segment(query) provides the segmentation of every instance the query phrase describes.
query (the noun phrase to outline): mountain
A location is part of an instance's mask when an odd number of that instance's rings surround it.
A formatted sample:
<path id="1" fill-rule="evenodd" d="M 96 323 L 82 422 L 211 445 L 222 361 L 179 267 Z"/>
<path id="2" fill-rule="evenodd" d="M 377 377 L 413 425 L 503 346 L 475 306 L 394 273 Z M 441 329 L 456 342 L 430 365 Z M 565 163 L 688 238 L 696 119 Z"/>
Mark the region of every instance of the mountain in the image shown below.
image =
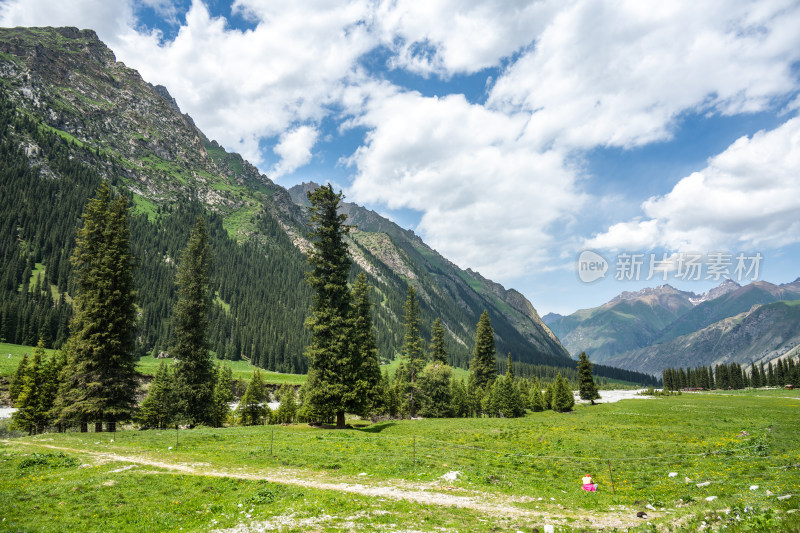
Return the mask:
<path id="1" fill-rule="evenodd" d="M 693 307 L 691 300 L 698 297 L 693 293 L 680 291 L 667 284 L 654 288 L 646 288 L 636 292 L 624 292 L 607 303 L 598 307 L 580 310 L 568 316 L 549 318 L 549 325 L 554 334 L 559 338 L 566 349 L 574 356 L 585 351 L 593 362 L 603 362 L 617 354 L 648 345 L 656 339 L 664 329 Z"/>
<path id="2" fill-rule="evenodd" d="M 117 192 L 130 196 L 133 207 L 132 246 L 140 263 L 137 275 L 141 313 L 138 340 L 142 353 L 168 349 L 171 336 L 169 314 L 174 297 L 175 258 L 184 245 L 194 218 L 202 214 L 208 219 L 215 259 L 211 343 L 219 357 L 248 359 L 267 369 L 302 372 L 307 368 L 303 350 L 308 336 L 302 324 L 312 297 L 304 283 L 307 211 L 302 202 L 302 188 L 292 193 L 274 183 L 245 160 L 206 137 L 187 114 L 183 114 L 166 88 L 149 84 L 117 59 L 92 31 L 69 28 L 0 28 L 0 154 L 4 162 L 0 184 L 0 322 L 0 337 L 10 342 L 34 344 L 40 336 L 52 347 L 64 341 L 70 313 L 70 255 L 81 210 L 102 179 L 108 179 Z M 524 296 L 449 262 L 414 234 L 355 204 L 342 206 L 355 226 L 350 243 L 356 267 L 365 271 L 374 287 L 376 333 L 382 358 L 392 358 L 402 343 L 402 310 L 407 284 L 413 284 L 420 295 L 424 336 L 434 318 L 441 317 L 449 333 L 448 348 L 455 364 L 465 366 L 471 354 L 476 322 L 483 309 L 489 309 L 500 358 L 509 351 L 519 363 L 574 368 L 567 353 Z"/>
<path id="3" fill-rule="evenodd" d="M 795 354 L 800 341 L 800 300 L 785 300 L 763 305 L 756 305 L 747 311 L 718 321 L 697 331 L 681 336 L 662 344 L 657 344 L 623 353 L 606 360 L 607 364 L 658 375 L 665 368 L 673 368 L 735 363 L 743 365 L 766 363 L 781 356 Z"/>
<path id="4" fill-rule="evenodd" d="M 340 211 L 348 216 L 347 223 L 356 227 L 351 233 L 351 251 L 356 263 L 382 283 L 391 283 L 381 272 L 385 268 L 414 284 L 420 299 L 437 308 L 445 308 L 450 316 L 445 322 L 451 324 L 464 322 L 456 313 L 480 314 L 484 308 L 489 310 L 496 336 L 500 340 L 529 344 L 539 355 L 539 361 L 555 364 L 568 355 L 557 338 L 542 321 L 532 304 L 518 291 L 506 288 L 469 269 L 462 270 L 426 244 L 412 231 L 404 229 L 373 211 L 353 203 L 343 202 Z M 289 194 L 297 205 L 304 207 L 308 205 L 307 193 L 320 185 L 313 183 L 303 183 L 289 189 Z M 469 336 L 474 335 L 474 326 L 467 322 L 462 333 Z M 547 354 L 558 354 L 560 359 L 552 358 Z M 502 317 L 503 321 L 496 321 L 495 317 Z"/>
<path id="5" fill-rule="evenodd" d="M 756 281 L 742 287 L 731 281 L 726 282 L 716 289 L 703 297 L 697 300 L 697 305 L 684 314 L 663 330 L 656 341 L 660 343 L 664 343 L 681 336 L 701 329 L 724 319 L 747 311 L 755 305 L 765 304 L 785 300 L 792 300 L 800 298 L 800 280 L 793 283 L 778 285 L 763 281 Z"/>

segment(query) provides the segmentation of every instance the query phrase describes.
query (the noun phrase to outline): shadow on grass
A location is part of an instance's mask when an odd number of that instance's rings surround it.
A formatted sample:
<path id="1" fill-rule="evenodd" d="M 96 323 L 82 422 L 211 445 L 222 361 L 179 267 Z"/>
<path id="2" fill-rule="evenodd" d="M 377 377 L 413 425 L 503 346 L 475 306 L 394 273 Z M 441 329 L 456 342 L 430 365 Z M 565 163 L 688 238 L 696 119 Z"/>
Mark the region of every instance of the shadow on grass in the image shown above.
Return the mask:
<path id="1" fill-rule="evenodd" d="M 397 424 L 392 421 L 386 421 L 384 422 L 379 422 L 368 426 L 363 428 L 357 428 L 359 431 L 371 433 L 379 433 L 388 428 Z"/>

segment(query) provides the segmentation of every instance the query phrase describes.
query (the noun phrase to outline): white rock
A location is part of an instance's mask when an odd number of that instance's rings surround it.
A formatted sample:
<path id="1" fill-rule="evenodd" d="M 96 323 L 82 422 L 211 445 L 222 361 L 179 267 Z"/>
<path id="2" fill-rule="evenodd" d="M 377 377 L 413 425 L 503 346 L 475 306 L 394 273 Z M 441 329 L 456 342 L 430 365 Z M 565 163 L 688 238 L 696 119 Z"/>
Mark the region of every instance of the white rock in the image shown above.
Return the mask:
<path id="1" fill-rule="evenodd" d="M 768 490 L 766 492 L 767 497 L 768 496 L 772 496 L 774 493 L 772 491 Z"/>
<path id="2" fill-rule="evenodd" d="M 717 496 L 709 496 L 705 498 L 705 500 L 710 502 L 716 500 L 717 498 Z"/>
<path id="3" fill-rule="evenodd" d="M 460 471 L 449 471 L 439 478 L 448 481 L 452 481 L 450 482 L 457 480 L 461 473 Z"/>
<path id="4" fill-rule="evenodd" d="M 749 490 L 754 491 L 752 490 L 757 490 L 759 487 L 759 485 L 751 485 L 749 488 Z"/>
<path id="5" fill-rule="evenodd" d="M 544 533 L 554 533 L 555 530 L 553 525 L 545 525 L 544 528 Z"/>
<path id="6" fill-rule="evenodd" d="M 368 474 L 364 472 L 360 473 L 359 472 L 358 476 L 367 476 Z"/>
<path id="7" fill-rule="evenodd" d="M 651 509 L 649 510 L 654 511 L 657 509 L 648 503 L 645 507 L 647 509 Z"/>
<path id="8" fill-rule="evenodd" d="M 707 481 L 708 482 L 704 482 L 696 484 L 697 487 L 700 488 L 705 487 L 710 485 L 711 483 Z"/>
<path id="9" fill-rule="evenodd" d="M 786 500 L 792 497 L 792 494 L 786 494 L 788 495 L 783 495 L 776 498 L 779 500 Z"/>
<path id="10" fill-rule="evenodd" d="M 670 472 L 668 475 L 668 477 L 672 478 L 677 476 L 678 474 L 675 472 Z"/>

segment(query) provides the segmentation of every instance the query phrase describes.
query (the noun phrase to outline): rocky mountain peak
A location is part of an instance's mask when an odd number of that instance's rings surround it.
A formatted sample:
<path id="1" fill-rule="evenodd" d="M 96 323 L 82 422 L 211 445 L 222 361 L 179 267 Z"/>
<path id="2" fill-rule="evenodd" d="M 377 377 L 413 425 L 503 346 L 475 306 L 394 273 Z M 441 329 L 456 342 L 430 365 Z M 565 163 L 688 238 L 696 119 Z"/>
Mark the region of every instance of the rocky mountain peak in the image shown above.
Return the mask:
<path id="1" fill-rule="evenodd" d="M 691 303 L 698 306 L 701 303 L 712 300 L 741 288 L 741 285 L 734 281 L 726 278 L 720 285 L 697 297 L 690 299 Z"/>

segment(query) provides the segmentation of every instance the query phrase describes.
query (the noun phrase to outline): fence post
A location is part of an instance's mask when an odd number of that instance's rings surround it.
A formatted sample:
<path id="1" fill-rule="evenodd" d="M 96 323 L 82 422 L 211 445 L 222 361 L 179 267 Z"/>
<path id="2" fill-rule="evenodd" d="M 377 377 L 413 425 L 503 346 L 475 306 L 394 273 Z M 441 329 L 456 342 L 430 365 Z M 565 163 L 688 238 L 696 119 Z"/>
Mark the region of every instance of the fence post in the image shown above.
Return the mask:
<path id="1" fill-rule="evenodd" d="M 271 430 L 270 449 L 270 456 L 273 456 L 273 449 L 274 433 L 274 429 Z"/>
<path id="2" fill-rule="evenodd" d="M 614 495 L 615 493 L 615 489 L 614 485 L 613 474 L 611 466 L 610 460 L 607 461 L 610 475 L 611 481 L 612 491 Z"/>
<path id="3" fill-rule="evenodd" d="M 416 438 L 417 437 L 413 436 L 413 464 L 415 467 L 416 463 Z"/>

